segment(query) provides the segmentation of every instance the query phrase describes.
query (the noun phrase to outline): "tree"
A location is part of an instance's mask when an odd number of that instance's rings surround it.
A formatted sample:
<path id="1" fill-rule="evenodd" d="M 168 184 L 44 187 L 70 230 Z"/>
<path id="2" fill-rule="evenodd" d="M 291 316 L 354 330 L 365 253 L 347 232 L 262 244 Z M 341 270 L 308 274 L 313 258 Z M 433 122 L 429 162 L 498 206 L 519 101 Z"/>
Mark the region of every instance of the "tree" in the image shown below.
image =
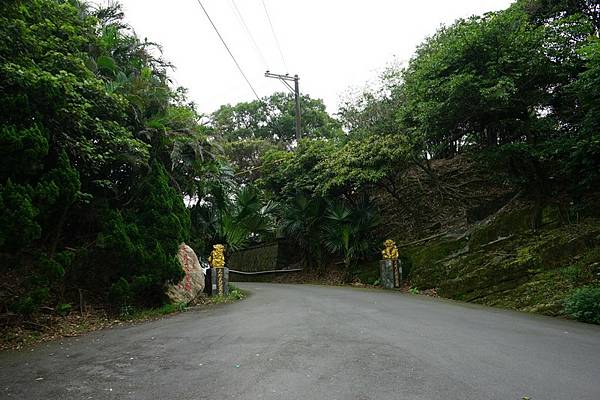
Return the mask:
<path id="1" fill-rule="evenodd" d="M 572 142 L 568 144 L 571 151 L 567 153 L 566 174 L 574 182 L 577 189 L 587 191 L 596 187 L 600 181 L 600 94 L 597 89 L 600 84 L 600 39 L 591 39 L 587 45 L 581 48 L 580 53 L 585 60 L 587 68 L 579 75 L 578 80 L 572 83 L 569 88 L 575 94 L 579 104 L 580 121 L 579 125 L 580 135 Z"/>
<path id="2" fill-rule="evenodd" d="M 245 139 L 243 140 L 229 141 L 222 143 L 223 150 L 226 158 L 235 166 L 237 173 L 235 177 L 236 181 L 245 184 L 255 182 L 260 176 L 263 163 L 262 157 L 270 151 L 280 149 L 280 146 L 265 139 Z"/>
<path id="3" fill-rule="evenodd" d="M 398 110 L 402 106 L 404 101 L 401 96 L 400 88 L 402 83 L 402 69 L 396 65 L 391 65 L 386 68 L 379 78 L 378 82 L 372 87 L 368 87 L 353 96 L 347 97 L 338 110 L 337 116 L 351 139 L 366 139 L 378 135 L 388 135 L 402 133 L 396 117 Z"/>
<path id="4" fill-rule="evenodd" d="M 262 158 L 267 152 L 277 149 L 291 149 L 296 145 L 295 122 L 295 105 L 293 96 L 282 93 L 276 93 L 260 100 L 234 105 L 224 105 L 210 116 L 210 126 L 214 137 L 221 142 L 228 158 L 233 164 L 237 171 L 236 180 L 241 183 L 253 182 L 257 177 L 257 172 L 262 166 Z M 313 140 L 332 139 L 339 137 L 342 133 L 340 124 L 328 114 L 322 101 L 313 99 L 307 96 L 302 96 L 302 130 L 304 138 Z"/>
<path id="5" fill-rule="evenodd" d="M 207 137 L 192 106 L 186 103 L 184 92 L 170 88 L 167 73 L 169 64 L 153 55 L 155 44 L 140 40 L 123 22 L 120 6 L 112 4 L 107 7 L 93 8 L 82 2 L 52 0 L 10 1 L 0 5 L 0 210 L 0 252 L 2 277 L 10 278 L 11 294 L 0 298 L 2 305 L 23 313 L 33 313 L 43 304 L 56 305 L 78 295 L 77 289 L 86 288 L 96 293 L 98 299 L 106 298 L 110 292 L 122 294 L 113 297 L 146 304 L 160 302 L 162 286 L 181 277 L 181 269 L 174 257 L 181 241 L 189 239 L 190 223 L 182 197 L 197 195 L 203 178 L 211 174 L 219 156 Z"/>
<path id="6" fill-rule="evenodd" d="M 257 183 L 260 188 L 272 194 L 273 198 L 282 203 L 295 198 L 297 194 L 307 194 L 311 195 L 317 192 L 322 182 L 325 167 L 324 162 L 331 157 L 335 157 L 335 153 L 338 146 L 336 142 L 324 140 L 313 140 L 303 139 L 293 152 L 282 150 L 269 152 L 262 158 L 263 165 L 261 169 L 261 176 Z"/>
<path id="7" fill-rule="evenodd" d="M 208 195 L 194 205 L 191 210 L 195 234 L 206 239 L 202 248 L 206 253 L 210 251 L 209 244 L 220 243 L 226 245 L 228 251 L 237 251 L 251 244 L 274 238 L 275 230 L 274 216 L 277 205 L 273 202 L 264 200 L 259 190 L 252 186 L 244 186 L 235 190 L 233 185 L 227 188 L 228 195 L 223 197 Z"/>
<path id="8" fill-rule="evenodd" d="M 528 23 L 527 16 L 513 9 L 504 11 L 459 21 L 447 28 L 443 28 L 421 45 L 404 74 L 403 96 L 406 100 L 405 106 L 399 109 L 400 122 L 413 134 L 421 136 L 426 144 L 428 151 L 433 157 L 454 155 L 464 147 L 475 144 L 483 147 L 518 141 L 537 141 L 544 116 L 535 112 L 547 106 L 550 95 L 545 88 L 552 84 L 552 62 L 543 52 L 544 38 L 543 31 Z"/>
<path id="9" fill-rule="evenodd" d="M 210 116 L 211 122 L 215 137 L 228 141 L 263 139 L 289 149 L 295 141 L 295 103 L 292 94 L 276 93 L 262 99 L 238 104 L 233 106 L 225 104 Z M 332 138 L 338 136 L 341 132 L 339 123 L 326 112 L 325 106 L 321 100 L 312 99 L 307 95 L 301 97 L 302 111 L 302 128 L 303 136 L 307 138 Z"/>
<path id="10" fill-rule="evenodd" d="M 597 35 L 600 31 L 600 4 L 594 0 L 519 0 L 516 5 L 522 8 L 530 17 L 535 24 L 542 25 L 550 22 L 558 18 L 569 17 L 578 15 L 582 15 L 589 19 L 593 24 Z"/>
<path id="11" fill-rule="evenodd" d="M 376 247 L 378 242 L 375 231 L 380 222 L 377 212 L 367 196 L 363 196 L 353 203 L 330 202 L 327 211 L 322 233 L 322 237 L 326 248 L 334 254 L 342 255 L 347 274 L 350 270 L 352 263 L 362 258 L 372 255 L 373 251 Z"/>
<path id="12" fill-rule="evenodd" d="M 321 197 L 309 197 L 309 195 L 298 193 L 282 205 L 279 229 L 281 234 L 285 237 L 294 241 L 303 253 L 303 261 L 308 268 L 317 268 L 321 270 L 325 267 L 326 259 L 326 251 L 320 239 L 324 216 L 327 204 L 325 200 Z"/>
<path id="13" fill-rule="evenodd" d="M 177 191 L 171 187 L 164 168 L 160 163 L 153 161 L 147 176 L 142 179 L 131 207 L 123 210 L 117 210 L 109 208 L 102 210 L 103 223 L 102 230 L 98 235 L 94 246 L 80 254 L 83 262 L 77 263 L 67 278 L 94 293 L 105 288 L 110 288 L 110 300 L 118 304 L 150 306 L 160 303 L 164 298 L 164 284 L 178 282 L 183 276 L 183 271 L 175 256 L 179 245 L 183 242 L 189 240 L 190 224 L 189 213 Z M 102 260 L 101 264 L 94 260 Z"/>

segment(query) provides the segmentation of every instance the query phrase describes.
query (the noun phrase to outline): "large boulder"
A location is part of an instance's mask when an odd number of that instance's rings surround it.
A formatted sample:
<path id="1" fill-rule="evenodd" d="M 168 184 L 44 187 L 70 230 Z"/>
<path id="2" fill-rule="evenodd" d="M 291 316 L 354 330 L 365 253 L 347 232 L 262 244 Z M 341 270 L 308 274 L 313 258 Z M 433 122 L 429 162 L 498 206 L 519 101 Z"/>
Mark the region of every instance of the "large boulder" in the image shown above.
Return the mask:
<path id="1" fill-rule="evenodd" d="M 193 249 L 184 243 L 179 246 L 177 257 L 181 264 L 185 274 L 182 280 L 177 285 L 168 285 L 166 294 L 173 303 L 189 303 L 195 299 L 203 292 L 205 284 L 205 270 L 200 263 Z"/>

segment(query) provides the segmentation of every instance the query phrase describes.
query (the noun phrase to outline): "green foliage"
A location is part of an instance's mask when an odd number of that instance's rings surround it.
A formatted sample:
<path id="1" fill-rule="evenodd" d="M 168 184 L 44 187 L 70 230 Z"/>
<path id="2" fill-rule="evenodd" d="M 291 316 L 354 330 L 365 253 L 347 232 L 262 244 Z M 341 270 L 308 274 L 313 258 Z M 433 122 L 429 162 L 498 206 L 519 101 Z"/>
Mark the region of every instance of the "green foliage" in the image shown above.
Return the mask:
<path id="1" fill-rule="evenodd" d="M 260 178 L 263 165 L 263 156 L 269 152 L 275 150 L 279 150 L 281 146 L 274 143 L 266 139 L 241 139 L 239 140 L 230 140 L 222 143 L 224 153 L 227 158 L 235 167 L 237 172 L 235 178 L 238 181 L 244 183 L 250 183 L 254 182 Z"/>
<path id="2" fill-rule="evenodd" d="M 116 304 L 157 304 L 161 300 L 164 283 L 178 281 L 183 273 L 175 257 L 179 244 L 190 236 L 189 214 L 182 196 L 194 197 L 202 189 L 203 177 L 213 172 L 218 154 L 208 143 L 193 107 L 185 103 L 185 91 L 170 89 L 166 72 L 169 65 L 153 55 L 154 43 L 140 40 L 122 21 L 120 5 L 92 8 L 83 3 L 48 0 L 24 2 L 11 1 L 0 4 L 0 78 L 3 90 L 0 95 L 0 251 L 3 267 L 0 272 L 14 279 L 11 294 L 1 294 L 0 303 L 24 314 L 33 314 L 42 305 L 66 304 L 79 293 L 76 289 L 88 289 L 96 299 L 113 299 Z"/>
<path id="3" fill-rule="evenodd" d="M 321 186 L 325 183 L 324 176 L 327 172 L 326 161 L 335 156 L 338 146 L 335 142 L 323 140 L 302 140 L 294 152 L 286 151 L 270 151 L 263 157 L 263 166 L 258 184 L 263 189 L 273 194 L 274 198 L 280 201 L 292 200 L 299 193 L 307 194 L 319 192 Z"/>
<path id="4" fill-rule="evenodd" d="M 210 302 L 215 304 L 228 303 L 243 299 L 248 295 L 244 291 L 229 283 L 229 291 L 227 295 L 221 296 L 215 296 L 210 298 Z"/>
<path id="5" fill-rule="evenodd" d="M 326 248 L 334 254 L 338 254 L 342 255 L 346 268 L 350 267 L 351 263 L 357 260 L 371 255 L 379 242 L 374 234 L 375 228 L 379 225 L 380 220 L 376 211 L 367 197 L 363 197 L 353 204 L 335 202 L 329 204 L 325 217 L 322 234 L 322 240 Z"/>
<path id="6" fill-rule="evenodd" d="M 567 157 L 566 170 L 567 176 L 576 178 L 575 182 L 580 186 L 588 190 L 597 186 L 600 181 L 600 128 L 600 96 L 597 89 L 600 84 L 600 39 L 592 37 L 587 45 L 582 47 L 579 52 L 586 63 L 586 68 L 569 87 L 577 97 L 579 101 L 581 135 L 566 143 L 564 151 Z"/>
<path id="7" fill-rule="evenodd" d="M 32 290 L 25 296 L 20 297 L 17 301 L 11 304 L 10 309 L 15 312 L 21 314 L 25 316 L 30 316 L 48 299 L 49 295 L 49 288 L 36 288 Z"/>
<path id="8" fill-rule="evenodd" d="M 13 184 L 10 179 L 3 185 L 0 185 L 0 225 L 2 228 L 0 231 L 0 248 L 14 251 L 38 238 L 41 232 L 41 228 L 36 219 L 38 212 L 33 206 L 31 196 L 31 188 Z"/>
<path id="9" fill-rule="evenodd" d="M 381 76 L 378 86 L 374 89 L 369 89 L 345 100 L 338 111 L 338 118 L 347 131 L 349 136 L 354 139 L 366 139 L 381 135 L 388 135 L 401 133 L 401 128 L 396 120 L 396 112 L 402 105 L 404 100 L 399 94 L 398 88 L 402 80 L 402 74 L 397 65 L 387 67 Z"/>
<path id="10" fill-rule="evenodd" d="M 600 247 L 596 247 L 585 253 L 572 264 L 562 269 L 561 274 L 573 284 L 578 286 L 591 284 L 600 280 Z"/>
<path id="11" fill-rule="evenodd" d="M 304 252 L 304 261 L 309 267 L 322 266 L 324 261 L 325 253 L 323 249 L 323 245 L 319 238 L 322 227 L 323 218 L 327 205 L 324 199 L 317 197 L 311 198 L 303 194 L 299 194 L 295 196 L 282 208 L 280 228 L 281 234 L 295 242 Z"/>
<path id="12" fill-rule="evenodd" d="M 236 300 L 240 300 L 246 297 L 243 291 L 233 285 L 229 284 L 229 298 L 234 301 Z"/>
<path id="13" fill-rule="evenodd" d="M 304 262 L 310 267 L 324 267 L 329 255 L 342 257 L 345 266 L 348 271 L 352 263 L 371 255 L 376 247 L 379 240 L 374 230 L 380 223 L 379 215 L 370 200 L 367 196 L 360 197 L 355 200 L 337 201 L 317 196 L 312 197 L 302 194 L 297 194 L 287 205 L 282 208 L 280 223 L 281 234 L 290 239 L 304 252 Z"/>
<path id="14" fill-rule="evenodd" d="M 257 189 L 253 186 L 244 186 L 236 190 L 232 186 L 227 189 L 230 193 L 230 197 L 215 195 L 209 192 L 203 200 L 192 207 L 191 214 L 196 236 L 200 235 L 206 238 L 206 243 L 204 249 L 205 253 L 209 253 L 211 249 L 208 244 L 221 243 L 227 245 L 228 251 L 235 251 L 262 240 L 266 240 L 274 237 L 274 217 L 276 206 L 274 202 L 265 200 Z"/>
<path id="15" fill-rule="evenodd" d="M 72 305 L 68 303 L 61 303 L 57 305 L 56 312 L 63 317 L 68 315 L 71 311 L 72 307 Z"/>
<path id="16" fill-rule="evenodd" d="M 48 152 L 48 137 L 40 126 L 34 125 L 24 129 L 18 129 L 14 126 L 0 126 L 0 151 L 4 156 L 0 161 L 0 175 L 16 179 L 36 174 L 42 166 L 42 161 Z"/>
<path id="17" fill-rule="evenodd" d="M 320 160 L 320 181 L 317 186 L 319 193 L 355 192 L 368 187 L 379 187 L 385 190 L 393 190 L 392 186 L 414 164 L 410 147 L 406 141 L 406 137 L 399 135 L 377 135 L 369 137 L 350 140 Z"/>
<path id="18" fill-rule="evenodd" d="M 247 103 L 240 103 L 234 106 L 225 105 L 211 115 L 211 123 L 215 136 L 230 141 L 238 141 L 243 139 L 252 140 L 265 140 L 289 148 L 295 140 L 295 103 L 292 94 L 276 93 L 268 97 Z M 302 112 L 302 124 L 303 136 L 307 138 L 332 138 L 341 134 L 340 124 L 328 114 L 322 101 L 313 99 L 307 96 L 302 96 L 301 102 Z"/>
<path id="19" fill-rule="evenodd" d="M 458 21 L 450 27 L 443 28 L 421 45 L 404 74 L 404 82 L 401 89 L 406 102 L 399 112 L 400 121 L 417 134 L 422 134 L 429 152 L 434 155 L 452 155 L 466 145 L 475 144 L 488 147 L 520 140 L 543 127 L 545 118 L 530 112 L 537 107 L 544 107 L 552 97 L 545 91 L 548 85 L 561 83 L 554 79 L 552 62 L 543 51 L 546 38 L 544 30 L 528 23 L 526 14 L 516 9 L 510 9 L 500 12 Z"/>
<path id="20" fill-rule="evenodd" d="M 377 165 L 378 156 L 360 157 L 386 147 L 348 144 L 349 157 L 331 157 L 338 167 L 340 184 L 344 184 L 357 180 L 370 184 L 376 182 L 396 198 L 401 198 L 391 183 L 402 179 L 402 173 L 392 173 L 416 167 L 428 172 L 429 159 L 453 157 L 461 153 L 485 152 L 489 167 L 495 170 L 499 180 L 508 178 L 538 197 L 551 196 L 565 188 L 578 195 L 594 187 L 598 179 L 597 151 L 598 81 L 598 28 L 600 10 L 594 2 L 584 1 L 549 2 L 544 0 L 522 0 L 505 10 L 459 20 L 449 26 L 443 27 L 421 44 L 405 69 L 388 68 L 382 76 L 378 89 L 368 90 L 353 101 L 345 102 L 339 114 L 352 139 L 364 139 L 367 144 L 387 135 L 394 151 L 400 150 L 397 157 L 383 152 L 392 162 L 400 161 L 399 168 Z"/>
<path id="21" fill-rule="evenodd" d="M 235 179 L 241 183 L 253 183 L 261 177 L 261 169 L 268 161 L 263 159 L 264 155 L 273 150 L 292 149 L 296 145 L 295 122 L 295 102 L 292 95 L 281 93 L 275 93 L 260 100 L 233 105 L 224 105 L 210 116 L 210 126 L 211 134 L 217 140 L 222 143 L 225 153 L 237 172 Z M 342 136 L 341 124 L 326 112 L 323 102 L 303 95 L 301 99 L 302 117 L 302 134 L 305 139 L 330 140 Z"/>
<path id="22" fill-rule="evenodd" d="M 564 301 L 565 312 L 572 317 L 580 321 L 589 323 L 600 324 L 600 287 L 596 286 L 590 286 L 574 290 Z"/>
<path id="23" fill-rule="evenodd" d="M 108 212 L 104 229 L 98 236 L 95 248 L 89 251 L 87 258 L 90 261 L 85 268 L 72 271 L 73 279 L 91 286 L 96 282 L 103 282 L 110 287 L 111 300 L 118 304 L 154 305 L 162 300 L 165 283 L 179 281 L 183 275 L 182 269 L 175 257 L 179 244 L 188 240 L 190 220 L 188 211 L 184 206 L 181 196 L 169 186 L 164 167 L 154 161 L 150 174 L 140 183 L 139 198 L 135 201 L 133 209 L 122 212 Z M 91 263 L 95 259 L 103 260 L 102 264 Z"/>
<path id="24" fill-rule="evenodd" d="M 35 0 L 26 2 L 4 1 L 0 6 L 0 249 L 1 273 L 18 280 L 14 293 L 1 295 L 0 304 L 25 315 L 33 314 L 43 305 L 72 304 L 78 289 L 86 289 L 100 301 L 109 299 L 128 313 L 135 307 L 160 305 L 165 284 L 178 281 L 183 273 L 174 256 L 181 241 L 191 242 L 201 255 L 207 255 L 213 243 L 222 242 L 232 251 L 282 235 L 300 245 L 307 265 L 322 268 L 341 259 L 348 271 L 360 261 L 369 259 L 378 245 L 380 201 L 390 195 L 408 218 L 419 219 L 416 210 L 430 195 L 442 200 L 461 198 L 464 183 L 448 184 L 431 166 L 440 159 L 476 153 L 495 180 L 525 189 L 524 193 L 535 200 L 531 227 L 539 227 L 544 200 L 566 191 L 576 202 L 600 183 L 600 74 L 599 7 L 592 1 L 519 0 L 505 10 L 456 21 L 425 40 L 405 69 L 389 68 L 383 73 L 379 89 L 367 91 L 341 107 L 338 120 L 327 114 L 323 101 L 302 97 L 303 140 L 296 142 L 293 97 L 278 92 L 262 100 L 224 106 L 209 116 L 207 125 L 186 98 L 184 89 L 171 89 L 167 74 L 170 64 L 156 56 L 158 45 L 138 38 L 125 24 L 119 4 L 93 8 L 77 1 Z M 430 269 L 436 283 L 444 278 L 432 265 L 434 258 L 456 251 L 462 243 L 431 248 L 433 255 L 414 250 L 411 255 L 416 269 Z M 530 226 L 529 215 L 480 231 L 471 238 L 472 245 L 482 245 L 517 226 L 524 229 Z M 502 263 L 508 272 L 535 267 L 524 252 L 516 262 Z M 584 279 L 572 270 L 569 276 Z"/>

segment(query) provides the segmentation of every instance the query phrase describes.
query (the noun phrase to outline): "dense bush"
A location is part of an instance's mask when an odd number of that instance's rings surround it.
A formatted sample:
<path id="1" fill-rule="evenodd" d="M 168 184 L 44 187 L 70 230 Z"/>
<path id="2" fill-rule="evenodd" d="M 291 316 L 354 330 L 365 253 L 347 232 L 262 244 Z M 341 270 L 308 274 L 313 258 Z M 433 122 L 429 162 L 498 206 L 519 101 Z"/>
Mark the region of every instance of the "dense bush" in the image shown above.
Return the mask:
<path id="1" fill-rule="evenodd" d="M 589 323 L 600 324 L 600 287 L 596 286 L 590 286 L 576 289 L 565 299 L 564 304 L 566 314 L 580 321 Z"/>
<path id="2" fill-rule="evenodd" d="M 160 302 L 165 283 L 178 281 L 183 272 L 175 257 L 179 243 L 189 240 L 190 228 L 189 214 L 183 202 L 183 195 L 193 195 L 190 182 L 201 181 L 202 172 L 215 159 L 201 153 L 203 140 L 196 113 L 185 101 L 183 91 L 169 88 L 166 72 L 168 64 L 152 55 L 153 44 L 139 39 L 123 22 L 120 6 L 90 7 L 86 3 L 58 0 L 36 0 L 25 2 L 10 0 L 0 4 L 0 182 L 0 273 L 11 289 L 0 293 L 0 306 L 22 314 L 33 314 L 43 305 L 57 307 L 78 299 L 78 289 L 85 289 L 85 295 L 99 301 L 132 302 L 148 305 Z"/>
<path id="3" fill-rule="evenodd" d="M 89 291 L 96 292 L 110 288 L 110 300 L 117 304 L 124 303 L 151 306 L 158 304 L 163 297 L 165 282 L 177 282 L 183 277 L 183 272 L 175 256 L 179 244 L 189 240 L 189 213 L 177 192 L 169 186 L 163 165 L 154 162 L 151 166 L 151 171 L 140 183 L 139 196 L 133 202 L 131 207 L 124 210 L 107 209 L 104 213 L 102 228 L 96 239 L 95 245 L 88 250 L 79 253 L 80 257 L 74 267 L 70 269 L 66 278 L 70 284 L 85 288 Z"/>

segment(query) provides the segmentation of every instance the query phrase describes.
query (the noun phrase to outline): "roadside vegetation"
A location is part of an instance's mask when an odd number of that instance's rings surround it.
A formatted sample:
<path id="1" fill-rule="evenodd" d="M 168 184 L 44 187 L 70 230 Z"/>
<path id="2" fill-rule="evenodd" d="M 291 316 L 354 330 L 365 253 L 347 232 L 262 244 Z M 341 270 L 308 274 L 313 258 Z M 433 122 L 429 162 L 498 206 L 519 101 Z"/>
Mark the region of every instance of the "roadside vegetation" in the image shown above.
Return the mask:
<path id="1" fill-rule="evenodd" d="M 122 308 L 119 314 L 107 310 L 95 308 L 89 308 L 81 312 L 76 312 L 60 315 L 47 314 L 42 317 L 38 317 L 35 322 L 29 321 L 4 327 L 0 336 L 0 350 L 12 349 L 17 350 L 31 347 L 48 341 L 71 337 L 76 337 L 86 333 L 108 328 L 130 324 L 135 324 L 160 319 L 166 316 L 199 309 L 218 304 L 227 304 L 244 299 L 249 294 L 233 285 L 230 285 L 228 294 L 223 296 L 201 296 L 194 300 L 193 304 L 177 303 L 166 303 L 159 307 L 151 308 Z"/>
<path id="2" fill-rule="evenodd" d="M 39 321 L 101 308 L 112 316 L 147 309 L 176 310 L 178 305 L 165 305 L 164 286 L 181 280 L 183 272 L 175 257 L 179 243 L 188 242 L 201 257 L 207 257 L 213 243 L 224 243 L 229 253 L 282 237 L 296 243 L 299 263 L 317 276 L 339 271 L 343 280 L 376 283 L 378 253 L 384 238 L 396 239 L 413 292 L 430 290 L 446 297 L 597 322 L 600 279 L 600 6 L 593 0 L 517 0 L 506 10 L 462 19 L 435 32 L 420 45 L 407 65 L 387 68 L 377 86 L 347 100 L 336 115 L 329 115 L 321 100 L 302 96 L 303 140 L 295 140 L 293 98 L 280 92 L 256 101 L 223 106 L 210 115 L 201 115 L 186 97 L 185 89 L 174 87 L 169 78 L 170 63 L 160 57 L 160 45 L 138 38 L 126 24 L 120 6 L 99 7 L 73 0 L 7 0 L 0 5 L 0 322 L 6 328 L 24 325 L 41 330 Z"/>

